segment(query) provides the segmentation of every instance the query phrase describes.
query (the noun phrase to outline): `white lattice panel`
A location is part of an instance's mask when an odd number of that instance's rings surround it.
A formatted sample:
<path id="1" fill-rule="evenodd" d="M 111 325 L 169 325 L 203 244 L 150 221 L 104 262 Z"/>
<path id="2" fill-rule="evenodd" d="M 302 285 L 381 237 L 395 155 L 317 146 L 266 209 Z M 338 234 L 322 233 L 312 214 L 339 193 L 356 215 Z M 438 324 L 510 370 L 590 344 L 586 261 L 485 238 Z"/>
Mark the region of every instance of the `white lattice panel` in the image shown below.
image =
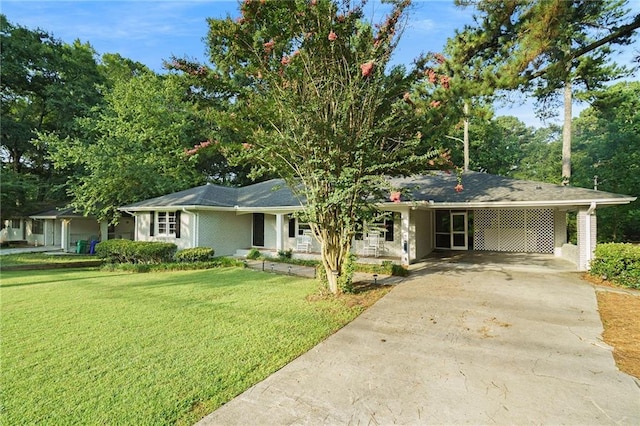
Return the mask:
<path id="1" fill-rule="evenodd" d="M 553 253 L 554 243 L 554 222 L 553 209 L 506 209 L 504 210 L 479 210 L 474 212 L 474 250 L 521 252 Z"/>

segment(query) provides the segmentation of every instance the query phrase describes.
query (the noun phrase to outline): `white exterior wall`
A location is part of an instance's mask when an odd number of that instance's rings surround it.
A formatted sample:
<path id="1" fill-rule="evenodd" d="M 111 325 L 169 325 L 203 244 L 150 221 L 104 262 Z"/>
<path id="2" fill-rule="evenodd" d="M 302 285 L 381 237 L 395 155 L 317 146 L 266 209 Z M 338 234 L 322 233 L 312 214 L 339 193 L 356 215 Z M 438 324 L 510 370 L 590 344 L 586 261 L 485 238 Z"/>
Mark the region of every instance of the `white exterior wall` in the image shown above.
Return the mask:
<path id="1" fill-rule="evenodd" d="M 198 245 L 202 247 L 210 247 L 214 249 L 216 256 L 230 255 L 234 255 L 237 249 L 247 248 L 251 247 L 252 241 L 252 214 L 246 214 L 238 215 L 234 212 L 210 212 L 198 212 L 198 225 L 199 229 L 198 240 Z M 265 243 L 266 245 L 267 223 L 267 215 L 265 215 Z M 273 219 L 275 224 L 275 215 Z"/>
<path id="2" fill-rule="evenodd" d="M 582 209 L 578 211 L 577 218 L 577 234 L 578 256 L 578 271 L 587 271 L 590 267 L 590 261 L 592 260 L 597 240 L 597 221 L 595 209 L 590 215 L 588 209 Z"/>
<path id="3" fill-rule="evenodd" d="M 100 224 L 94 219 L 74 218 L 70 220 L 69 228 L 70 230 L 70 243 L 75 245 L 78 240 L 88 240 L 93 238 L 97 239 L 100 238 Z"/>
<path id="4" fill-rule="evenodd" d="M 276 247 L 276 216 L 271 214 L 264 214 L 264 248 L 275 249 Z"/>
<path id="5" fill-rule="evenodd" d="M 434 218 L 435 212 L 432 210 L 415 210 L 411 212 L 415 230 L 415 238 L 414 242 L 415 250 L 415 256 L 413 260 L 421 259 L 433 251 L 435 243 L 433 236 L 434 228 Z"/>
<path id="6" fill-rule="evenodd" d="M 567 242 L 567 232 L 566 221 L 567 211 L 554 210 L 554 253 L 557 257 L 562 255 L 562 248 Z"/>
<path id="7" fill-rule="evenodd" d="M 180 217 L 180 238 L 176 238 L 175 236 L 157 235 L 157 231 L 154 236 L 150 236 L 150 222 L 151 212 L 139 212 L 135 214 L 135 240 L 140 241 L 147 241 L 168 242 L 176 244 L 179 250 L 194 247 L 193 242 L 193 232 L 192 227 L 195 221 L 194 218 L 194 214 L 190 213 L 181 212 Z M 177 210 L 170 210 L 171 212 L 175 212 Z M 153 213 L 157 215 L 157 210 Z"/>

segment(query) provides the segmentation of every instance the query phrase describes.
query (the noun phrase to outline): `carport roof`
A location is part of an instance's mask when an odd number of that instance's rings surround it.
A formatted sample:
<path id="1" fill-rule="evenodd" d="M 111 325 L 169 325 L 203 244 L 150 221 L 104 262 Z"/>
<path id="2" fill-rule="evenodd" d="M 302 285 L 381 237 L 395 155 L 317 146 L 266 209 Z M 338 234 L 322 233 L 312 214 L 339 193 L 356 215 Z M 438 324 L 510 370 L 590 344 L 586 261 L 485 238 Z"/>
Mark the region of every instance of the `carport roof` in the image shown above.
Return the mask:
<path id="1" fill-rule="evenodd" d="M 626 204 L 635 200 L 635 197 L 582 188 L 519 180 L 484 173 L 467 171 L 462 175 L 464 190 L 456 193 L 457 175 L 441 172 L 413 177 L 389 179 L 392 187 L 402 190 L 401 204 L 417 204 L 438 208 L 525 207 L 530 206 L 572 206 L 589 205 L 593 202 L 600 205 Z M 301 204 L 282 179 L 275 179 L 239 188 L 226 187 L 209 184 L 127 205 L 119 209 L 123 211 L 146 211 L 158 209 L 181 208 L 248 211 L 300 208 Z"/>
<path id="2" fill-rule="evenodd" d="M 392 186 L 403 190 L 403 196 L 402 201 L 411 202 L 424 202 L 435 207 L 499 207 L 522 206 L 572 206 L 589 205 L 593 202 L 599 205 L 605 205 L 626 204 L 635 200 L 635 197 L 583 188 L 515 179 L 479 172 L 468 171 L 463 173 L 462 178 L 463 190 L 457 193 L 454 189 L 457 183 L 457 175 L 442 172 L 421 176 L 391 179 Z"/>

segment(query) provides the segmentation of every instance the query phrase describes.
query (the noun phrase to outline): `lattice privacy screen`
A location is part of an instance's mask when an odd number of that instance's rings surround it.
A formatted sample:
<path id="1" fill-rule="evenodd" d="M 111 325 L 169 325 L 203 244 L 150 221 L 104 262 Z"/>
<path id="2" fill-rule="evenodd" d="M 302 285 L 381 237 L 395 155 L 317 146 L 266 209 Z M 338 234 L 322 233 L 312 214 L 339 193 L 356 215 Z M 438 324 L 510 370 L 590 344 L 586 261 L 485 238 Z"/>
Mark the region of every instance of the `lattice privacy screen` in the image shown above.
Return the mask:
<path id="1" fill-rule="evenodd" d="M 475 210 L 474 215 L 474 250 L 517 252 L 554 253 L 554 215 L 552 209 L 507 209 L 503 210 Z"/>

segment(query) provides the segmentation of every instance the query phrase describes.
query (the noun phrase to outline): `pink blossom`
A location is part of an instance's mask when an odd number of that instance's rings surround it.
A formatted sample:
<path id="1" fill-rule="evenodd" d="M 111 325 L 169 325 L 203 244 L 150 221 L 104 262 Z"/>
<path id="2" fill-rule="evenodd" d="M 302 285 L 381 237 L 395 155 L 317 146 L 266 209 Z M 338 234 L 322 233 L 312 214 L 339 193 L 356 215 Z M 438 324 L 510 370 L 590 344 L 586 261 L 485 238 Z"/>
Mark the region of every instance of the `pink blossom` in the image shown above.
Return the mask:
<path id="1" fill-rule="evenodd" d="M 254 146 L 251 144 L 246 142 L 242 144 L 243 148 L 247 150 L 252 148 Z"/>
<path id="2" fill-rule="evenodd" d="M 333 41 L 334 41 L 338 38 L 336 33 L 333 31 L 331 31 L 328 36 L 328 40 Z"/>
<path id="3" fill-rule="evenodd" d="M 437 63 L 442 64 L 446 61 L 445 57 L 441 54 L 440 53 L 436 53 L 433 55 Z"/>
<path id="4" fill-rule="evenodd" d="M 373 69 L 374 64 L 373 60 L 368 62 L 361 65 L 360 66 L 363 78 L 364 77 L 368 77 L 371 73 Z"/>
<path id="5" fill-rule="evenodd" d="M 458 183 L 454 188 L 457 193 L 462 192 L 464 188 L 462 184 L 460 183 Z"/>
<path id="6" fill-rule="evenodd" d="M 441 101 L 432 101 L 430 104 L 430 106 L 434 108 L 438 108 L 441 104 Z"/>
<path id="7" fill-rule="evenodd" d="M 395 203 L 399 203 L 401 200 L 401 192 L 397 191 L 394 191 L 390 193 L 390 201 L 394 202 Z"/>
<path id="8" fill-rule="evenodd" d="M 429 82 L 431 83 L 435 83 L 437 80 L 437 76 L 435 72 L 431 69 L 429 69 L 425 71 L 425 73 L 428 77 Z"/>
<path id="9" fill-rule="evenodd" d="M 449 89 L 450 85 L 450 78 L 447 76 L 443 76 L 445 75 L 441 76 L 440 77 L 440 83 L 445 89 Z"/>
<path id="10" fill-rule="evenodd" d="M 290 60 L 291 59 L 287 56 L 283 56 L 282 60 L 281 58 L 281 63 L 282 65 L 286 65 L 289 64 Z"/>
<path id="11" fill-rule="evenodd" d="M 271 41 L 264 43 L 265 51 L 268 53 L 270 53 L 272 49 L 275 45 L 275 43 L 273 40 L 269 40 Z"/>

